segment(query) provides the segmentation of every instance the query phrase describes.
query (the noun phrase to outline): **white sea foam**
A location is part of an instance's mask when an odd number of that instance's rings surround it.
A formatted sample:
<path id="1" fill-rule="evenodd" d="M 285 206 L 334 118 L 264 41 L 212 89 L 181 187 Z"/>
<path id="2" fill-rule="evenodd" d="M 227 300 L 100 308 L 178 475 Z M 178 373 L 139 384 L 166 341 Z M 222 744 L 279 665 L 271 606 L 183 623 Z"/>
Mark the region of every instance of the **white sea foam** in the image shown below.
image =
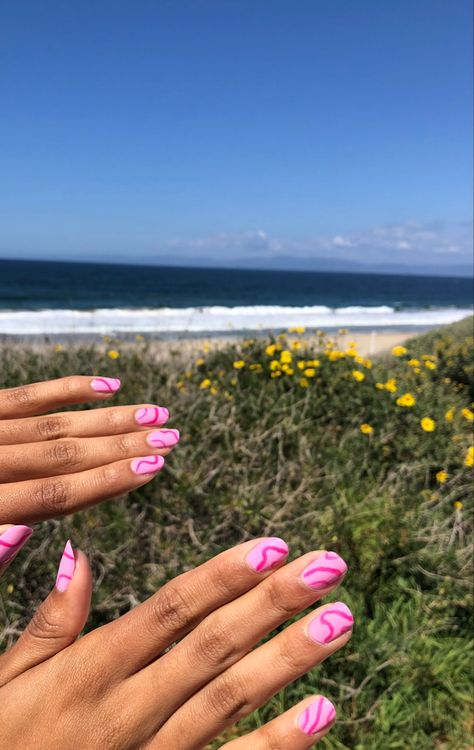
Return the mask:
<path id="1" fill-rule="evenodd" d="M 356 306 L 331 309 L 325 306 L 288 307 L 282 306 L 238 306 L 234 307 L 210 306 L 208 307 L 137 309 L 114 308 L 82 311 L 70 309 L 48 309 L 36 311 L 0 311 L 0 333 L 17 335 L 104 334 L 131 332 L 150 333 L 210 333 L 282 329 L 293 326 L 301 326 L 321 328 L 385 328 L 434 326 L 454 322 L 472 313 L 472 309 L 445 308 L 439 309 L 397 310 L 388 306 L 370 307 Z"/>

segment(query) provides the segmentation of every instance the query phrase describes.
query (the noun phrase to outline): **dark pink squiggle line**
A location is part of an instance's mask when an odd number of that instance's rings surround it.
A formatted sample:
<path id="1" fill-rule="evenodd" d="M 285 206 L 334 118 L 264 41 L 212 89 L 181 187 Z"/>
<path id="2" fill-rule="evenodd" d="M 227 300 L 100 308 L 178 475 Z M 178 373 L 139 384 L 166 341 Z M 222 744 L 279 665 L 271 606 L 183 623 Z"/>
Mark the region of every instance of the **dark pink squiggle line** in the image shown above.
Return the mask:
<path id="1" fill-rule="evenodd" d="M 75 562 L 75 558 L 76 557 L 72 556 L 65 551 L 63 553 L 63 557 L 65 557 Z"/>
<path id="2" fill-rule="evenodd" d="M 274 551 L 284 555 L 288 554 L 285 548 L 276 547 L 278 546 L 266 545 L 262 550 L 262 559 L 260 563 L 256 567 L 257 572 L 261 570 L 266 565 L 269 551 Z M 277 563 L 280 561 L 276 561 Z"/>
<path id="3" fill-rule="evenodd" d="M 324 698 L 321 698 L 318 704 L 318 706 L 315 720 L 311 726 L 307 731 L 308 734 L 311 735 L 313 734 L 315 729 L 318 725 L 320 720 L 321 715 L 324 702 Z"/>
<path id="4" fill-rule="evenodd" d="M 101 382 L 106 386 L 108 392 L 114 392 L 114 390 L 111 386 L 105 379 L 98 377 L 94 379 Z"/>
<path id="5" fill-rule="evenodd" d="M 159 457 L 157 455 L 153 461 L 149 460 L 141 459 L 136 466 L 136 471 L 139 471 L 142 464 L 153 467 L 157 465 Z"/>
<path id="6" fill-rule="evenodd" d="M 302 731 L 306 732 L 306 728 L 308 723 L 309 717 L 309 707 L 307 707 L 304 712 L 303 715 L 301 723 L 301 727 Z"/>
<path id="7" fill-rule="evenodd" d="M 14 549 L 15 548 L 19 546 L 31 535 L 30 532 L 28 532 L 24 534 L 24 536 L 16 543 L 11 543 L 4 541 L 0 538 L 0 545 L 4 546 L 5 547 Z"/>
<path id="8" fill-rule="evenodd" d="M 140 413 L 141 414 L 142 412 L 145 417 L 149 409 L 154 411 L 154 415 L 151 419 L 151 420 L 145 422 L 141 422 L 142 425 L 155 424 L 157 421 L 159 417 L 159 411 L 157 407 L 145 407 L 138 413 L 138 418 L 141 419 Z"/>
<path id="9" fill-rule="evenodd" d="M 317 566 L 305 572 L 304 575 L 305 578 L 310 575 L 317 572 L 323 572 L 334 573 L 338 575 L 343 575 L 341 571 L 335 568 L 328 567 L 322 566 Z"/>
<path id="10" fill-rule="evenodd" d="M 61 579 L 61 578 L 65 578 L 69 580 L 72 580 L 72 576 L 67 575 L 63 573 L 60 573 L 57 578 L 56 585 L 58 585 L 58 584 Z"/>
<path id="11" fill-rule="evenodd" d="M 330 642 L 334 635 L 334 629 L 331 623 L 325 619 L 327 615 L 334 614 L 339 616 L 349 621 L 349 625 L 344 629 L 338 634 L 341 635 L 348 631 L 351 627 L 354 621 L 352 616 L 347 614 L 341 610 L 335 609 L 330 609 L 324 611 L 320 618 L 320 622 L 327 626 L 330 632 L 325 640 L 325 644 L 326 643 Z"/>

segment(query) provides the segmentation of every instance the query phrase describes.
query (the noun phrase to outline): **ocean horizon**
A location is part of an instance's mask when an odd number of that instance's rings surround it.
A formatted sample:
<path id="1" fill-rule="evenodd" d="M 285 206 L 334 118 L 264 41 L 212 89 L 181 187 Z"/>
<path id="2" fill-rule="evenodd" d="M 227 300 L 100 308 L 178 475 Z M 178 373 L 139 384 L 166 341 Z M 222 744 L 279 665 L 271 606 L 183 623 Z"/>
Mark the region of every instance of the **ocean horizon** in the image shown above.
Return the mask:
<path id="1" fill-rule="evenodd" d="M 342 327 L 357 330 L 385 329 L 398 330 L 422 329 L 450 323 L 473 313 L 472 279 L 464 277 L 423 276 L 350 272 L 255 270 L 44 261 L 0 260 L 0 335 L 52 335 L 141 333 L 151 335 L 210 335 L 280 330 L 293 326 L 330 330 Z"/>

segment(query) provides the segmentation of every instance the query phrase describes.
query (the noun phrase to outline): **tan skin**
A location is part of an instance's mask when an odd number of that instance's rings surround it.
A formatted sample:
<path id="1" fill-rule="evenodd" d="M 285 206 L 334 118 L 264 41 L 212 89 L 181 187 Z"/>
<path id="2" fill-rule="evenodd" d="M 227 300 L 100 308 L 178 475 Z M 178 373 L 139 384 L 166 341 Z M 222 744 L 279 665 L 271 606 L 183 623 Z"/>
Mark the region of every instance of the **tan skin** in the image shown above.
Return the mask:
<path id="1" fill-rule="evenodd" d="M 166 584 L 152 597 L 122 617 L 78 639 L 88 617 L 92 587 L 91 571 L 85 554 L 75 551 L 75 570 L 66 592 L 54 588 L 15 645 L 0 657 L 0 747 L 10 750 L 146 750 L 203 750 L 210 741 L 347 643 L 351 630 L 322 646 L 309 636 L 308 624 L 326 608 L 321 606 L 258 646 L 263 637 L 331 592 L 342 581 L 317 591 L 307 586 L 300 574 L 324 553 L 317 550 L 267 572 L 255 572 L 246 558 L 259 542 L 254 540 L 229 550 Z M 90 453 L 84 449 L 80 464 L 61 474 L 53 463 L 45 467 L 44 476 L 22 479 L 16 476 L 0 485 L 0 510 L 10 523 L 21 523 L 70 512 L 131 489 L 151 479 L 130 474 L 130 459 L 108 453 L 111 463 L 90 467 Z M 312 747 L 330 728 L 332 722 L 310 736 L 300 729 L 299 716 L 316 698 L 311 696 L 268 724 L 223 746 L 228 750 L 297 750 Z M 67 413 L 69 428 L 67 439 L 94 439 L 100 430 L 103 436 L 129 435 L 132 452 L 146 430 L 131 425 L 130 414 L 137 407 L 117 407 L 113 421 L 103 415 L 110 409 L 94 410 L 95 423 L 83 419 L 90 413 Z M 59 508 L 35 507 L 21 484 L 37 487 L 59 475 L 68 489 Z M 35 403 L 18 418 L 19 435 L 37 437 L 32 409 L 47 410 Z M 26 439 L 15 444 L 38 450 L 42 441 Z M 12 417 L 5 410 L 0 391 L 0 416 L 9 421 Z M 61 401 L 62 406 L 84 400 L 77 392 L 75 401 Z M 0 424 L 0 436 L 14 433 Z M 86 485 L 95 487 L 91 498 L 87 496 Z M 95 472 L 93 483 L 83 477 Z M 111 475 L 104 471 L 104 466 L 114 467 Z M 56 408 L 48 401 L 48 410 Z"/>

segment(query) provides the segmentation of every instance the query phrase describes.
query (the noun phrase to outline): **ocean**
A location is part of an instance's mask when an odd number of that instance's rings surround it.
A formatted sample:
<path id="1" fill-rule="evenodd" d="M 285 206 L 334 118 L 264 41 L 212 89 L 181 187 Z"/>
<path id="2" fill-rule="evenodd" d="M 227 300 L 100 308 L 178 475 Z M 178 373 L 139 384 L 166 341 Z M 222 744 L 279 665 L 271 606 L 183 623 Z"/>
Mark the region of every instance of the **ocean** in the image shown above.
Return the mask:
<path id="1" fill-rule="evenodd" d="M 281 330 L 291 326 L 303 326 L 328 330 L 346 327 L 356 330 L 387 329 L 421 329 L 456 321 L 473 312 L 472 279 L 344 273 L 240 270 L 31 261 L 1 260 L 0 265 L 0 334 L 10 335 L 131 334 L 156 334 L 162 336 L 212 334 Z"/>

